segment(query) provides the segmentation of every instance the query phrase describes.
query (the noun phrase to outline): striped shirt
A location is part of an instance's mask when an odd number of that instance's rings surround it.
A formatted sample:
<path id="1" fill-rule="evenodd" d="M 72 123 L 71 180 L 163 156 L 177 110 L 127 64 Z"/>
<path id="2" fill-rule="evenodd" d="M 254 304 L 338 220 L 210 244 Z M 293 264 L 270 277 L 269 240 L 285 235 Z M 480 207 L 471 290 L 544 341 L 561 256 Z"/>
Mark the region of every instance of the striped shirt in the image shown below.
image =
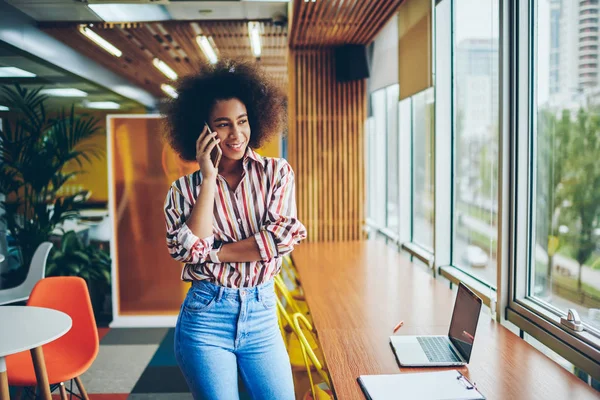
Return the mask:
<path id="1" fill-rule="evenodd" d="M 262 157 L 248 147 L 243 160 L 243 172 L 242 179 L 235 190 L 229 187 L 225 179 L 218 174 L 213 215 L 213 236 L 199 239 L 190 229 L 186 223 L 200 192 L 202 176 L 200 171 L 181 177 L 171 185 L 165 200 L 164 209 L 166 224 L 166 242 L 171 256 L 176 260 L 184 263 L 181 279 L 185 281 L 207 280 L 222 286 L 235 288 L 256 286 L 268 281 L 278 273 L 281 267 L 282 257 L 292 251 L 294 246 L 306 237 L 306 229 L 297 217 L 294 176 L 292 168 L 285 159 Z M 209 253 L 216 238 L 225 244 L 242 240 L 253 236 L 257 240 L 261 261 L 214 263 L 210 262 Z"/>

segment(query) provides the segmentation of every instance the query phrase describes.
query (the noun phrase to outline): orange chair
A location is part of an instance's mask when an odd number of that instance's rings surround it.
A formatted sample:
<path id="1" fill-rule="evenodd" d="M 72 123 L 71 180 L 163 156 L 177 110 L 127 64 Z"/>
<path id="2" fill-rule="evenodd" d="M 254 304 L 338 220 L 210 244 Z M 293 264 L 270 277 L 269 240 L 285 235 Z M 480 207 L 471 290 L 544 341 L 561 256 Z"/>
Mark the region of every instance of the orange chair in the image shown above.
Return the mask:
<path id="1" fill-rule="evenodd" d="M 44 357 L 49 381 L 54 390 L 58 384 L 62 399 L 66 399 L 67 395 L 64 383 L 74 379 L 81 395 L 85 399 L 89 399 L 79 377 L 91 366 L 99 351 L 99 338 L 87 285 L 83 278 L 75 277 L 61 276 L 42 279 L 34 287 L 27 303 L 28 306 L 44 307 L 61 311 L 69 315 L 72 319 L 72 328 L 62 337 L 43 346 Z M 21 387 L 37 386 L 37 383 L 30 352 L 26 351 L 6 357 L 9 385 Z"/>

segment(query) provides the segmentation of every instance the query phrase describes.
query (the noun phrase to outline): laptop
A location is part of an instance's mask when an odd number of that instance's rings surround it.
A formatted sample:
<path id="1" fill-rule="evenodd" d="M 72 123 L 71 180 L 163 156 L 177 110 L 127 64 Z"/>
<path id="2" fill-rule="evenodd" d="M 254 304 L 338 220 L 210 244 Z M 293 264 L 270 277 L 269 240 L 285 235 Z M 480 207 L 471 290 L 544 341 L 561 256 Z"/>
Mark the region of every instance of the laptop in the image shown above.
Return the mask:
<path id="1" fill-rule="evenodd" d="M 448 335 L 444 336 L 390 336 L 390 342 L 400 366 L 409 367 L 456 366 L 465 365 L 469 363 L 482 303 L 482 300 L 460 282 L 455 303 Z"/>

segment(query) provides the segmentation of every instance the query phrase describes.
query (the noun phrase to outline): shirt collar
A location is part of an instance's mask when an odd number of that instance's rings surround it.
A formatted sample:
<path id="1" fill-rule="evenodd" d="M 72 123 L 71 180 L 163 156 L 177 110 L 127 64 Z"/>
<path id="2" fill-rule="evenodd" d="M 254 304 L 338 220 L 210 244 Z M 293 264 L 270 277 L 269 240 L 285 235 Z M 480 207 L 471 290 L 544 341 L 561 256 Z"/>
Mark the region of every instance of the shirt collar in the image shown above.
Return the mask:
<path id="1" fill-rule="evenodd" d="M 251 161 L 253 161 L 262 166 L 264 166 L 264 158 L 257 153 L 251 148 L 247 147 L 244 157 L 243 161 L 244 169 L 248 166 Z"/>

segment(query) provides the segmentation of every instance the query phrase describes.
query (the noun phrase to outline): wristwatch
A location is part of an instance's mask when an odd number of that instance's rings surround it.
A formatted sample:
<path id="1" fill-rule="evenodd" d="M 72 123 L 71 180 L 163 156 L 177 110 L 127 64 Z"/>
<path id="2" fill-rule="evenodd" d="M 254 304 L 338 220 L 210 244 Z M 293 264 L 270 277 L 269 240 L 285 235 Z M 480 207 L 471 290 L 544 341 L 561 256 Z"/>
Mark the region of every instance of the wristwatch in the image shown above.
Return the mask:
<path id="1" fill-rule="evenodd" d="M 209 260 L 213 263 L 220 263 L 220 261 L 218 257 L 218 252 L 221 250 L 223 243 L 221 240 L 215 239 L 213 243 L 213 246 L 209 254 Z"/>

